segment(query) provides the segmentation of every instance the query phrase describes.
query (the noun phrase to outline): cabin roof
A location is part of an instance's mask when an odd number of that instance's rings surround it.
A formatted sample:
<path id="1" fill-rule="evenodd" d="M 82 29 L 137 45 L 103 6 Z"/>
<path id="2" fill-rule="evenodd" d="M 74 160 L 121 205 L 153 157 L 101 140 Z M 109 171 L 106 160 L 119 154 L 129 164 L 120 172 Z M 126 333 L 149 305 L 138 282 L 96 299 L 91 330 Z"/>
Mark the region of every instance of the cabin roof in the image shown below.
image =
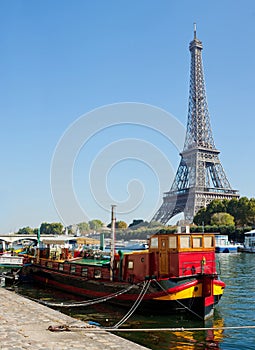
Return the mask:
<path id="1" fill-rule="evenodd" d="M 78 237 L 68 236 L 62 235 L 64 236 L 57 236 L 53 238 L 44 238 L 40 240 L 45 244 L 63 244 L 71 242 L 76 242 Z"/>
<path id="2" fill-rule="evenodd" d="M 72 264 L 87 265 L 97 266 L 101 266 L 109 263 L 111 261 L 107 258 L 97 259 L 87 259 L 83 258 L 75 261 L 71 261 Z"/>
<path id="3" fill-rule="evenodd" d="M 178 236 L 183 235 L 213 235 L 217 235 L 220 233 L 212 232 L 173 232 L 163 229 L 154 234 L 151 236 L 160 235 L 174 235 Z"/>

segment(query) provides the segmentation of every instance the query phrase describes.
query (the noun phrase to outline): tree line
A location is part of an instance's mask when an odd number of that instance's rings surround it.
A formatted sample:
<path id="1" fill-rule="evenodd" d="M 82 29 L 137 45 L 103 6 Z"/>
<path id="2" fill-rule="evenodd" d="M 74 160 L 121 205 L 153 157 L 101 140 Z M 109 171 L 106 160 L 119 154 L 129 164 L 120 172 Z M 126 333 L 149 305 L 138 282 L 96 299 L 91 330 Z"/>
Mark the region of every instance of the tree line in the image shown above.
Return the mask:
<path id="1" fill-rule="evenodd" d="M 84 235 L 93 232 L 104 232 L 106 237 L 110 237 L 111 233 L 110 231 L 111 223 L 106 226 L 104 224 L 101 220 L 95 219 L 88 222 L 82 222 L 77 224 L 71 225 L 66 228 L 60 223 L 49 223 L 45 222 L 41 224 L 39 228 L 32 228 L 28 226 L 19 229 L 17 233 L 23 235 L 29 235 L 33 234 L 38 235 L 38 229 L 41 235 L 59 235 L 67 233 L 71 235 Z M 159 229 L 165 226 L 157 222 L 148 222 L 141 219 L 139 220 L 135 220 L 129 225 L 124 221 L 116 221 L 115 225 L 116 231 L 116 239 L 122 239 L 126 240 L 131 239 L 146 239 L 148 235 L 155 233 Z"/>
<path id="2" fill-rule="evenodd" d="M 214 200 L 210 203 L 204 208 L 200 209 L 194 218 L 194 224 L 199 225 L 223 225 L 241 227 L 250 226 L 254 226 L 255 222 L 255 198 L 248 199 L 247 197 L 242 197 L 238 199 L 234 198 L 230 200 Z"/>

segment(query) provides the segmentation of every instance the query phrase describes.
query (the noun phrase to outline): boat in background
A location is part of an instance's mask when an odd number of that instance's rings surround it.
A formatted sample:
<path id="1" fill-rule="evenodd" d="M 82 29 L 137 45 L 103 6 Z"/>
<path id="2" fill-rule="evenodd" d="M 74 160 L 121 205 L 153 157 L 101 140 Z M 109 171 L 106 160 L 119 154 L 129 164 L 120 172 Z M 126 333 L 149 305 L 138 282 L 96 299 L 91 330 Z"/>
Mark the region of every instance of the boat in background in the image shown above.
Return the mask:
<path id="1" fill-rule="evenodd" d="M 17 268 L 18 268 L 22 267 L 24 263 L 24 259 L 26 259 L 22 256 L 14 255 L 10 252 L 5 252 L 7 253 L 3 253 L 0 257 L 0 267 Z"/>
<path id="2" fill-rule="evenodd" d="M 231 242 L 228 239 L 228 235 L 215 235 L 215 249 L 216 253 L 236 253 L 240 250 L 239 249 L 243 247 L 243 245 L 239 243 Z"/>
<path id="3" fill-rule="evenodd" d="M 141 241 L 134 242 L 130 241 L 125 247 L 124 249 L 127 250 L 135 251 L 138 250 L 145 250 L 149 248 L 149 246 L 147 242 Z"/>
<path id="4" fill-rule="evenodd" d="M 7 251 L 0 255 L 0 286 L 2 287 L 11 285 L 19 280 L 21 271 L 24 266 L 28 266 L 30 263 L 30 258 L 26 255 L 15 255 L 14 253 Z"/>
<path id="5" fill-rule="evenodd" d="M 131 240 L 129 241 L 124 242 L 122 241 L 120 242 L 116 241 L 115 247 L 116 251 L 120 250 L 125 251 L 131 251 L 144 250 L 148 249 L 149 246 L 148 245 L 147 240 Z M 111 244 L 110 242 L 107 246 L 106 244 L 105 250 L 106 252 L 110 250 L 111 248 Z"/>
<path id="6" fill-rule="evenodd" d="M 250 230 L 252 231 L 247 232 L 243 235 L 245 235 L 244 243 L 243 247 L 240 247 L 239 250 L 240 252 L 255 253 L 255 230 Z"/>

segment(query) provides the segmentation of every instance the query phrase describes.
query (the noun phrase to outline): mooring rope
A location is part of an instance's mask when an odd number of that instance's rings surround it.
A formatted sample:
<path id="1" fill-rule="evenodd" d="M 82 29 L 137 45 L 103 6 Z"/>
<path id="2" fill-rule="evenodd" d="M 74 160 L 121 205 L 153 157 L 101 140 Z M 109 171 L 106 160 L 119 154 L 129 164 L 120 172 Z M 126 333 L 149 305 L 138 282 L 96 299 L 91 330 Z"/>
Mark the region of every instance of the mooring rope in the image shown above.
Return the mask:
<path id="1" fill-rule="evenodd" d="M 123 318 L 117 323 L 115 325 L 113 328 L 117 328 L 121 326 L 124 322 L 129 319 L 138 307 L 143 299 L 150 285 L 151 280 L 149 280 L 145 282 L 142 289 L 135 302 L 132 306 L 131 308 Z"/>
<path id="2" fill-rule="evenodd" d="M 132 332 L 154 332 L 163 331 L 176 332 L 193 331 L 197 331 L 216 330 L 230 330 L 249 329 L 255 329 L 255 325 L 249 325 L 247 326 L 236 326 L 216 327 L 202 327 L 186 328 L 182 327 L 174 328 L 149 328 L 141 329 L 143 328 L 137 329 L 129 329 L 121 328 L 123 329 L 109 328 L 98 328 L 102 330 L 113 331 Z"/>
<path id="3" fill-rule="evenodd" d="M 50 302 L 38 299 L 36 299 L 28 297 L 30 299 L 44 305 L 48 306 L 59 307 L 64 308 L 89 306 L 95 304 L 104 302 L 109 300 L 113 298 L 123 294 L 126 293 L 133 288 L 134 288 L 134 285 L 130 285 L 128 288 L 124 289 L 121 290 L 115 293 L 111 294 L 107 296 L 94 299 L 80 302 L 67 303 L 63 302 Z"/>
<path id="4" fill-rule="evenodd" d="M 173 332 L 206 331 L 210 330 L 215 331 L 233 330 L 248 329 L 255 329 L 255 325 L 237 326 L 215 327 L 200 327 L 186 328 L 182 327 L 174 328 L 140 328 L 136 329 L 132 328 L 125 328 L 105 327 L 101 327 L 93 326 L 88 324 L 88 325 L 77 326 L 75 325 L 67 325 L 49 326 L 48 330 L 55 331 L 70 331 L 73 329 L 83 329 L 87 331 L 100 332 L 104 331 L 113 332 Z"/>

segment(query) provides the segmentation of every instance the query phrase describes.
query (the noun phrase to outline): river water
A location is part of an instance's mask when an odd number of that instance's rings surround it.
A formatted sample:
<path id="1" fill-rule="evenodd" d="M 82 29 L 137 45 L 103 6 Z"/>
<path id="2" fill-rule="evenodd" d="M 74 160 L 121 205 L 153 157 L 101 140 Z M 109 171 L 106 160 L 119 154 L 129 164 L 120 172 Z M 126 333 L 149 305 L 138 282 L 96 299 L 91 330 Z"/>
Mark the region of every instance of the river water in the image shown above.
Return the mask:
<path id="1" fill-rule="evenodd" d="M 250 326 L 255 326 L 255 254 L 236 253 L 238 254 L 218 254 L 217 257 L 220 267 L 220 277 L 227 285 L 225 292 L 219 304 L 216 308 L 214 317 L 204 324 L 190 316 L 184 315 L 179 315 L 159 317 L 146 316 L 135 314 L 121 327 L 136 329 L 139 328 L 179 328 L 183 327 L 185 331 L 164 331 L 115 333 L 154 350 L 179 349 L 255 349 L 255 328 L 247 328 Z M 127 310 L 117 309 L 105 303 L 104 303 L 84 308 L 72 308 L 64 310 L 59 310 L 82 320 L 96 322 L 103 326 L 111 327 L 117 323 L 125 314 Z M 42 299 L 48 301 L 60 301 L 73 300 L 78 301 L 74 297 L 60 292 L 28 285 L 24 285 L 16 287 L 16 292 L 37 299 Z M 200 328 L 202 327 L 215 328 L 212 330 L 191 330 L 188 328 Z M 245 327 L 240 329 L 231 329 L 231 327 L 241 327 Z M 229 327 L 229 329 L 221 330 L 220 327 Z"/>

